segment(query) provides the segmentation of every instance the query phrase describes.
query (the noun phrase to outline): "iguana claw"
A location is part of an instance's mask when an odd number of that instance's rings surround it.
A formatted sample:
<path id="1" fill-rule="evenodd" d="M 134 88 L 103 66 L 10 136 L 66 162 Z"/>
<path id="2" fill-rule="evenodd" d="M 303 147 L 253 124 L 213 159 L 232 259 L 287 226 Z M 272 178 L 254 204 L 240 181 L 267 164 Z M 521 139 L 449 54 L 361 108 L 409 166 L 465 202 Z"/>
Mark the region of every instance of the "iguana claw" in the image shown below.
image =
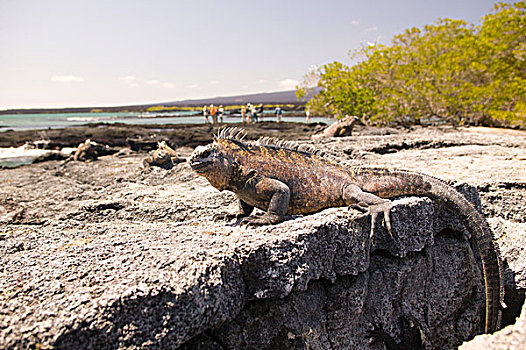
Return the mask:
<path id="1" fill-rule="evenodd" d="M 269 218 L 264 216 L 258 217 L 250 216 L 252 217 L 246 217 L 241 220 L 240 225 L 243 226 L 260 226 L 267 225 L 271 224 Z"/>
<path id="2" fill-rule="evenodd" d="M 391 209 L 392 205 L 390 201 L 387 201 L 382 203 L 369 206 L 366 215 L 371 215 L 371 228 L 370 239 L 372 240 L 374 234 L 374 230 L 377 217 L 379 213 L 384 213 L 384 220 L 385 226 L 390 236 L 394 240 L 391 229 L 390 214 Z"/>
<path id="3" fill-rule="evenodd" d="M 245 217 L 241 220 L 240 225 L 253 226 L 260 226 L 267 225 L 276 224 L 283 221 L 283 218 L 278 215 L 266 213 L 267 214 L 265 214 L 261 216 L 253 216 Z"/>

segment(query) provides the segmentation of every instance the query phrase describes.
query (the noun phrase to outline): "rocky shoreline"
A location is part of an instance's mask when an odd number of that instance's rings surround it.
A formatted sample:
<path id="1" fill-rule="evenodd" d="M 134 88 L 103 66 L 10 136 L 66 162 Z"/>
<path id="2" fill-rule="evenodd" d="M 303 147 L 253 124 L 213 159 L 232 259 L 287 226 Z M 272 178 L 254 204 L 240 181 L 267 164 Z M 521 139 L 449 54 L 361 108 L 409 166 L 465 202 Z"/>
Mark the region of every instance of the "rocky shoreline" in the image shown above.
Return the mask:
<path id="1" fill-rule="evenodd" d="M 383 344 L 370 342 L 366 332 L 379 325 L 397 343 L 417 342 L 426 348 L 454 348 L 480 331 L 482 301 L 480 271 L 468 244 L 446 230 L 462 232 L 462 227 L 428 199 L 404 198 L 397 201 L 393 223 L 402 244 L 392 246 L 382 229 L 370 247 L 364 244 L 369 219 L 352 220 L 352 212 L 345 208 L 330 209 L 314 215 L 293 217 L 276 226 L 250 229 L 212 221 L 213 216 L 234 207 L 232 194 L 215 191 L 205 180 L 195 175 L 184 161 L 168 170 L 157 167 L 145 168 L 141 165 L 148 153 L 128 151 L 86 162 L 49 161 L 0 171 L 0 244 L 1 254 L 0 310 L 0 348 L 107 348 L 124 349 L 181 347 L 187 349 L 297 348 L 336 349 L 352 347 L 362 349 L 382 349 Z M 480 207 L 495 232 L 505 260 L 506 309 L 504 315 L 505 324 L 514 324 L 521 311 L 526 289 L 526 181 L 526 133 L 482 128 L 449 128 L 379 129 L 357 126 L 350 137 L 309 140 L 324 127 L 317 124 L 263 123 L 247 127 L 248 137 L 275 136 L 312 144 L 347 164 L 403 168 L 427 173 L 454 182 L 466 182 L 472 186 L 456 185 L 476 202 L 480 195 Z M 64 145 L 76 145 L 88 138 L 127 150 L 127 137 L 170 141 L 182 157 L 187 157 L 195 146 L 211 141 L 213 131 L 206 125 L 139 127 L 117 126 L 46 132 L 45 138 Z M 3 148 L 39 138 L 39 132 L 17 132 L 1 138 Z M 476 339 L 477 344 L 501 344 L 493 339 Z M 526 337 L 526 332 L 520 328 L 512 334 Z"/>
<path id="2" fill-rule="evenodd" d="M 138 125 L 117 123 L 113 124 L 99 123 L 76 127 L 51 129 L 23 130 L 19 131 L 11 130 L 0 132 L 0 147 L 18 147 L 27 142 L 42 140 L 48 141 L 49 149 L 58 149 L 64 147 L 75 147 L 86 139 L 90 139 L 96 142 L 114 147 L 129 147 L 128 139 L 140 139 L 157 141 L 164 140 L 177 147 L 187 146 L 192 147 L 210 142 L 214 133 L 224 126 L 240 126 L 246 129 L 250 137 L 257 138 L 261 136 L 278 135 L 283 138 L 298 140 L 307 139 L 313 134 L 320 131 L 325 125 L 321 123 L 308 124 L 287 122 L 278 123 L 266 121 L 254 124 L 229 123 L 224 125 L 198 124 L 150 124 Z"/>

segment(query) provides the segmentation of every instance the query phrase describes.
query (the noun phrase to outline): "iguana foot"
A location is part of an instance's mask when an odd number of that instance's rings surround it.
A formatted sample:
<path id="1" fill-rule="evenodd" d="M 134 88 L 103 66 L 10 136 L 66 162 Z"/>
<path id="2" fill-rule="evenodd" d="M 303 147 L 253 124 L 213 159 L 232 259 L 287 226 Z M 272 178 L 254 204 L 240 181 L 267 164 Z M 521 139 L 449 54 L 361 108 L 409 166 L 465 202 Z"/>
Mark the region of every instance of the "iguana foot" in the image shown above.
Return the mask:
<path id="1" fill-rule="evenodd" d="M 353 220 L 358 220 L 365 217 L 370 216 L 371 218 L 371 223 L 370 240 L 372 241 L 374 235 L 374 231 L 377 217 L 379 213 L 384 213 L 384 220 L 385 226 L 391 238 L 394 240 L 394 236 L 392 234 L 390 218 L 390 213 L 392 206 L 391 201 L 386 201 L 379 204 L 370 205 L 367 209 L 365 213 L 356 215 L 354 216 Z"/>
<path id="2" fill-rule="evenodd" d="M 240 225 L 253 226 L 261 226 L 265 225 L 276 224 L 282 221 L 284 221 L 277 216 L 278 215 L 273 215 L 265 214 L 261 216 L 253 216 L 245 217 L 241 220 Z"/>
<path id="3" fill-rule="evenodd" d="M 271 222 L 267 219 L 269 218 L 259 217 L 246 217 L 242 219 L 240 223 L 241 226 L 262 226 L 271 224 Z"/>
<path id="4" fill-rule="evenodd" d="M 385 202 L 369 206 L 367 213 L 371 216 L 371 231 L 370 238 L 372 239 L 374 232 L 375 225 L 377 217 L 379 213 L 384 213 L 384 223 L 390 237 L 394 240 L 391 229 L 390 214 L 391 209 L 392 205 L 391 201 L 385 201 Z"/>

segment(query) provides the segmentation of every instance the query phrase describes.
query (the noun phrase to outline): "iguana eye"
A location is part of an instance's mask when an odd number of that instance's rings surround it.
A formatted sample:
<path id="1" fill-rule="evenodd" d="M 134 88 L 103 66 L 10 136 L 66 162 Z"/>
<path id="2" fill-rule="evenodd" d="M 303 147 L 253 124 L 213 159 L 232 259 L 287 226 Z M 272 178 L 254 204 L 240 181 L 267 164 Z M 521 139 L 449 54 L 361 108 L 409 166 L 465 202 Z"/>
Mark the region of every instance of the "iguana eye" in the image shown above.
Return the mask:
<path id="1" fill-rule="evenodd" d="M 211 150 L 209 149 L 207 149 L 201 153 L 201 157 L 204 158 L 206 158 L 210 156 L 211 152 Z"/>

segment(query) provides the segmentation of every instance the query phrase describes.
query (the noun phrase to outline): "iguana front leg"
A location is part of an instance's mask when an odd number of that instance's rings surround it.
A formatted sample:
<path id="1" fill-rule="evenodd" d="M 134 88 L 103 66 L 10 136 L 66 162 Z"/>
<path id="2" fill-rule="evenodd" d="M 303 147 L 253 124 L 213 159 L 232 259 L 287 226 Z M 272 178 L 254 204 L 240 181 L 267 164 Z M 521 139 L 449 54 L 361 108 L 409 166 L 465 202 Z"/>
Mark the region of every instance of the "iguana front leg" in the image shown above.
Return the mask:
<path id="1" fill-rule="evenodd" d="M 285 215 L 288 209 L 290 197 L 290 189 L 285 183 L 271 178 L 262 178 L 260 179 L 255 179 L 249 184 L 246 186 L 250 186 L 258 202 L 264 203 L 268 203 L 268 208 L 265 214 L 260 217 L 247 217 L 242 219 L 241 224 L 253 225 L 256 226 L 272 224 L 276 224 L 283 221 Z"/>
<path id="2" fill-rule="evenodd" d="M 346 205 L 366 211 L 366 214 L 371 215 L 371 229 L 370 238 L 372 239 L 374 233 L 374 229 L 377 216 L 380 212 L 384 214 L 384 220 L 388 233 L 392 238 L 390 218 L 391 201 L 382 198 L 368 192 L 364 192 L 360 187 L 354 184 L 349 184 L 344 187 L 342 195 Z"/>

